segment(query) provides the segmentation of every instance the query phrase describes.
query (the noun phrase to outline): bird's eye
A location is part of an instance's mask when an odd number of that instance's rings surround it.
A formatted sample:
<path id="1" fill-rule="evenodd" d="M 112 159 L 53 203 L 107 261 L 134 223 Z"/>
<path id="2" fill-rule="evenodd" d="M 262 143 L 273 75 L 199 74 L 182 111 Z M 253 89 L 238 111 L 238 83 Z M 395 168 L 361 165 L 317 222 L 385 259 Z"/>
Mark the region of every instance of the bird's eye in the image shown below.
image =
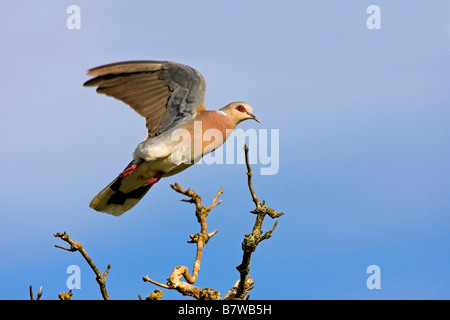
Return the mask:
<path id="1" fill-rule="evenodd" d="M 246 110 L 244 106 L 242 105 L 240 105 L 236 107 L 237 110 L 241 112 L 245 112 Z"/>

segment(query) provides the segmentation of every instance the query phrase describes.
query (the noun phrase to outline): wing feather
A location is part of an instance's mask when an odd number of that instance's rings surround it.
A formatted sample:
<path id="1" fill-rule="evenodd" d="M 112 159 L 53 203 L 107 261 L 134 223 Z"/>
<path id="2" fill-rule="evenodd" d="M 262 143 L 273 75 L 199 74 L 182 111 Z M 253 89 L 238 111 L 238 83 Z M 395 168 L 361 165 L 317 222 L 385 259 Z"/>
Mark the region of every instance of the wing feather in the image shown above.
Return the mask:
<path id="1" fill-rule="evenodd" d="M 127 104 L 139 114 L 145 118 L 149 138 L 182 124 L 196 116 L 200 105 L 204 105 L 206 85 L 204 78 L 199 72 L 188 66 L 174 62 L 150 61 L 129 61 L 110 64 L 90 69 L 87 74 L 95 77 L 85 82 L 83 86 L 95 86 L 97 92 L 120 100 Z"/>

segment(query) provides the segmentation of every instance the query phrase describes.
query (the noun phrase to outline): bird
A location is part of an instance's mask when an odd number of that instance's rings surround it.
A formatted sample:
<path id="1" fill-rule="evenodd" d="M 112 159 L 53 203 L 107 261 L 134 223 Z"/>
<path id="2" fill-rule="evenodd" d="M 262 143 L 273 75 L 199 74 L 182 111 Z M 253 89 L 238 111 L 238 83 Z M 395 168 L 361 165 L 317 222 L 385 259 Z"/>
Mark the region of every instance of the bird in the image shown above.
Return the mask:
<path id="1" fill-rule="evenodd" d="M 150 60 L 136 60 L 106 64 L 88 70 L 87 75 L 94 77 L 83 83 L 84 87 L 96 87 L 96 92 L 110 96 L 123 102 L 145 119 L 147 134 L 144 140 L 138 144 L 133 154 L 133 159 L 117 177 L 95 196 L 89 205 L 94 210 L 115 216 L 119 216 L 133 208 L 160 179 L 178 174 L 200 160 L 203 156 L 220 147 L 239 123 L 249 119 L 261 122 L 253 113 L 252 108 L 248 103 L 239 101 L 232 102 L 217 110 L 205 110 L 206 81 L 201 73 L 189 66 L 177 62 Z M 213 131 L 215 139 L 203 139 L 197 146 L 192 136 L 198 130 L 202 135 L 209 131 Z M 185 138 L 187 134 L 191 139 Z"/>

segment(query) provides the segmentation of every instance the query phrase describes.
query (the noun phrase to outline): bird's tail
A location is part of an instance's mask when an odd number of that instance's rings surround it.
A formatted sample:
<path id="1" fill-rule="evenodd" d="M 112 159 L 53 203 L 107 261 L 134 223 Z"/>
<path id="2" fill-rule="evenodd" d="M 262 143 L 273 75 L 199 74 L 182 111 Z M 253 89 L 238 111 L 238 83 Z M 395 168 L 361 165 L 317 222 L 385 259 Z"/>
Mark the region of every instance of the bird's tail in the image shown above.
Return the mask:
<path id="1" fill-rule="evenodd" d="M 139 173 L 133 172 L 125 177 L 120 175 L 94 197 L 89 206 L 97 211 L 119 216 L 134 207 L 159 179 L 159 177 L 152 183 L 142 183 L 141 176 L 139 178 Z M 130 164 L 127 168 L 132 164 Z"/>

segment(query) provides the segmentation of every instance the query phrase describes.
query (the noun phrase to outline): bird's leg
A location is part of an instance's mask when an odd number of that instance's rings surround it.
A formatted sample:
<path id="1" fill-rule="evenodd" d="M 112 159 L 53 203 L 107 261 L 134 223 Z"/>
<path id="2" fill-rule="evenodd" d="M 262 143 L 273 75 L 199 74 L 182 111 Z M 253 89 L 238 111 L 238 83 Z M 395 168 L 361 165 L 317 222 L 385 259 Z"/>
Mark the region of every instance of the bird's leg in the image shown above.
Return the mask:
<path id="1" fill-rule="evenodd" d="M 148 186 L 156 183 L 160 180 L 163 174 L 163 172 L 158 172 L 157 174 L 147 181 L 144 185 L 144 186 Z"/>
<path id="2" fill-rule="evenodd" d="M 136 160 L 131 163 L 127 167 L 124 171 L 119 174 L 119 178 L 123 178 L 131 174 L 143 161 L 143 159 L 139 159 L 137 160 Z"/>

